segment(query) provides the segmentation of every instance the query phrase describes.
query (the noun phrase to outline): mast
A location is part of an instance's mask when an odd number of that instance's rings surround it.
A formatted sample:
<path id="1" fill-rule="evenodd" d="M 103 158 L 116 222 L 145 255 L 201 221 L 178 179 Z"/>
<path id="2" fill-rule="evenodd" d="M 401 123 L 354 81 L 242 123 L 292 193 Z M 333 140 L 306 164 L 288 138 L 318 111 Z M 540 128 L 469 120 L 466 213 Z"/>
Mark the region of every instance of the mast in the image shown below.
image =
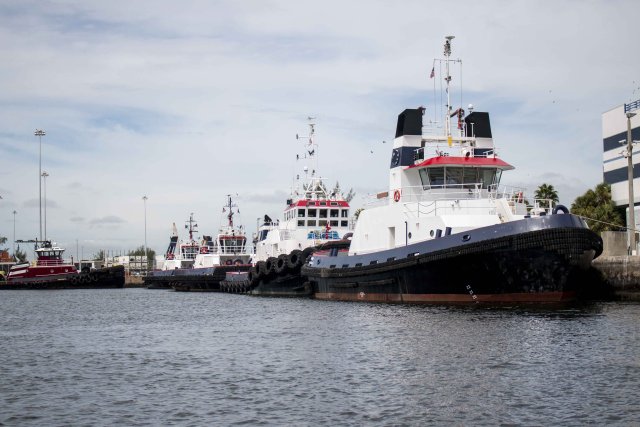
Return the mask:
<path id="1" fill-rule="evenodd" d="M 229 211 L 227 216 L 228 220 L 228 223 L 229 227 L 233 228 L 233 217 L 234 213 L 233 210 L 233 206 L 232 199 L 230 194 L 227 195 L 228 199 L 228 203 L 227 206 Z"/>
<path id="2" fill-rule="evenodd" d="M 448 143 L 450 147 L 452 146 L 451 125 L 450 120 L 451 110 L 452 110 L 450 98 L 450 86 L 451 78 L 449 65 L 450 61 L 451 49 L 451 40 L 455 38 L 455 36 L 445 36 L 446 40 L 444 46 L 444 51 L 446 70 L 446 75 L 445 79 L 446 83 L 446 92 L 447 98 L 445 122 L 445 130 Z"/>
<path id="3" fill-rule="evenodd" d="M 196 224 L 194 219 L 193 218 L 193 213 L 191 213 L 190 216 L 189 220 L 186 222 L 189 226 L 185 225 L 185 228 L 188 228 L 189 232 L 189 240 L 192 241 L 193 239 L 193 233 L 198 231 L 197 230 L 197 224 Z"/>

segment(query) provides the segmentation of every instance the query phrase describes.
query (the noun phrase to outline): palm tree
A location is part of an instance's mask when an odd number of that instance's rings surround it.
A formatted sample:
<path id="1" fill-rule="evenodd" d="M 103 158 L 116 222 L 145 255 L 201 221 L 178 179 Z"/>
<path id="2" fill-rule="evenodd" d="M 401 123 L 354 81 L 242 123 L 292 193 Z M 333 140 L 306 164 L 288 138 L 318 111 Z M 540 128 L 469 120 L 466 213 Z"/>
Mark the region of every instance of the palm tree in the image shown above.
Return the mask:
<path id="1" fill-rule="evenodd" d="M 624 224 L 622 215 L 611 199 L 611 189 L 609 184 L 602 183 L 597 185 L 594 190 L 590 189 L 584 194 L 576 199 L 571 207 L 571 212 L 576 215 L 581 216 L 586 220 L 591 230 L 598 233 L 603 231 L 614 230 L 614 231 L 624 229 Z"/>
<path id="2" fill-rule="evenodd" d="M 540 207 L 546 208 L 550 208 L 552 204 L 554 205 L 558 203 L 559 199 L 557 191 L 554 189 L 553 185 L 544 183 L 542 183 L 535 192 L 534 197 L 538 200 Z"/>

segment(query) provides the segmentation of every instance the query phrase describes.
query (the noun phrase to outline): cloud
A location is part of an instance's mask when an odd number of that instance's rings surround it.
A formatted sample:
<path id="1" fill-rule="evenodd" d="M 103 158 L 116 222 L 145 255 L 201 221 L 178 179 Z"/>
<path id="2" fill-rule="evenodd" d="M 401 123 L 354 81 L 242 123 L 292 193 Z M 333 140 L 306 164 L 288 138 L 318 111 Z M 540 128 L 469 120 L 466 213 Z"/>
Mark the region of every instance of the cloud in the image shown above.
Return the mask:
<path id="1" fill-rule="evenodd" d="M 110 215 L 100 218 L 95 218 L 89 221 L 89 225 L 97 227 L 107 226 L 111 226 L 126 223 L 124 219 L 114 215 Z"/>

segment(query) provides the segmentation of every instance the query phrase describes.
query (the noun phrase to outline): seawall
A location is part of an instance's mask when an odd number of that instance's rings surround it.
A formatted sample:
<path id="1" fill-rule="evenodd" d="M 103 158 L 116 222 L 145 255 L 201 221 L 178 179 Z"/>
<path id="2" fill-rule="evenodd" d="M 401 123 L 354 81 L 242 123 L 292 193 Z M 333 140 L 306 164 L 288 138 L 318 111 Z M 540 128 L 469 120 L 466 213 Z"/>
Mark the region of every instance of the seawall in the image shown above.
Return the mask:
<path id="1" fill-rule="evenodd" d="M 628 256 L 601 256 L 593 261 L 592 266 L 600 272 L 606 287 L 610 289 L 612 293 L 612 298 L 616 300 L 635 301 L 640 301 L 640 256 Z"/>

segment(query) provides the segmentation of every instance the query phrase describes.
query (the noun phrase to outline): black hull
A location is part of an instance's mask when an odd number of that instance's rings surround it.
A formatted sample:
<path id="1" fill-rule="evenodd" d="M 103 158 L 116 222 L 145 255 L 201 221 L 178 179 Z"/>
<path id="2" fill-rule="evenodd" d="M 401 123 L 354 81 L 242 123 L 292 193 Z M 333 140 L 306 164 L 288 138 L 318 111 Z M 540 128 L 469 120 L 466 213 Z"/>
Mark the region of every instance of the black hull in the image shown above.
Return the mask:
<path id="1" fill-rule="evenodd" d="M 180 292 L 221 292 L 220 283 L 225 279 L 227 272 L 245 272 L 250 269 L 250 265 L 234 265 L 230 266 L 219 266 L 211 268 L 168 271 L 160 275 L 156 272 L 143 278 L 148 289 L 173 289 Z"/>
<path id="2" fill-rule="evenodd" d="M 36 280 L 30 278 L 26 278 L 16 282 L 4 283 L 0 283 L 0 290 L 45 290 L 68 289 L 92 289 L 115 288 L 124 288 L 125 284 L 125 274 L 123 266 L 115 266 L 95 270 L 88 273 L 81 273 L 67 279 L 59 280 L 48 280 L 45 278 L 39 278 Z"/>
<path id="3" fill-rule="evenodd" d="M 566 302 L 575 299 L 581 289 L 580 276 L 588 269 L 593 258 L 602 252 L 601 238 L 586 228 L 582 220 L 571 215 L 554 215 L 546 218 L 528 219 L 479 229 L 377 253 L 358 256 L 315 257 L 301 270 L 314 287 L 316 299 L 408 303 L 527 303 Z"/>
<path id="4" fill-rule="evenodd" d="M 308 281 L 298 273 L 294 274 L 286 274 L 281 276 L 277 276 L 269 280 L 260 281 L 252 287 L 248 294 L 258 296 L 281 297 L 313 297 L 313 289 Z"/>

